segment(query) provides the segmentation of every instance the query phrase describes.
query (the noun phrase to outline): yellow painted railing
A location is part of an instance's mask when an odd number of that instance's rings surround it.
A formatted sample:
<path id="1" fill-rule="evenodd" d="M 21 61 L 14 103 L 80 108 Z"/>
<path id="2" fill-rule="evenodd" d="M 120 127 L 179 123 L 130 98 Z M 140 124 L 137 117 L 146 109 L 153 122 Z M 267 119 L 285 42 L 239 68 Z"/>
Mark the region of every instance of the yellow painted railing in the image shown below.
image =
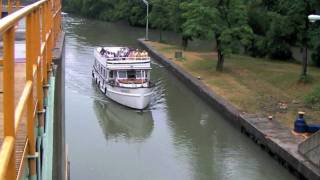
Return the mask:
<path id="1" fill-rule="evenodd" d="M 13 12 L 13 8 L 14 4 L 13 0 L 8 0 L 7 3 L 6 9 L 9 15 L 10 14 Z M 21 9 L 20 8 L 21 4 L 20 1 L 21 0 L 15 0 L 15 10 Z M 0 18 L 2 18 L 2 12 L 3 8 L 2 10 L 3 7 L 2 0 L 0 0 Z"/>
<path id="2" fill-rule="evenodd" d="M 3 123 L 4 139 L 1 147 L 0 156 L 0 180 L 5 179 L 9 180 L 18 179 L 22 173 L 26 158 L 22 157 L 18 172 L 16 172 L 16 156 L 15 148 L 16 137 L 19 132 L 18 128 L 22 118 L 24 110 L 26 110 L 27 136 L 23 156 L 36 156 L 36 146 L 35 131 L 36 121 L 39 120 L 39 126 L 44 126 L 44 120 L 43 113 L 43 100 L 46 94 L 43 88 L 48 82 L 48 73 L 50 73 L 52 58 L 52 49 L 61 29 L 61 5 L 60 0 L 42 0 L 16 11 L 0 20 L 0 32 L 3 38 L 3 56 L 2 60 L 3 76 Z M 15 25 L 24 18 L 26 19 L 26 82 L 23 87 L 24 88 L 16 107 L 14 103 L 15 94 L 14 96 L 15 82 L 14 75 L 15 59 L 14 55 L 15 51 L 14 47 L 15 43 Z M 29 173 L 32 177 L 36 175 L 36 159 L 30 157 L 28 160 Z M 9 0 L 9 8 L 13 1 Z"/>
<path id="3" fill-rule="evenodd" d="M 7 1 L 8 5 L 6 7 L 8 14 L 12 13 L 12 7 L 13 9 L 12 5 L 13 7 L 13 1 L 11 0 L 9 0 Z M 16 5 L 16 10 L 20 9 L 21 5 L 20 0 L 17 0 L 15 1 Z M 3 11 L 2 7 L 3 8 L 2 0 L 0 0 L 0 18 L 2 18 L 2 11 L 3 13 L 2 9 Z M 0 62 L 0 66 L 4 65 L 3 64 L 3 61 L 1 57 Z"/>

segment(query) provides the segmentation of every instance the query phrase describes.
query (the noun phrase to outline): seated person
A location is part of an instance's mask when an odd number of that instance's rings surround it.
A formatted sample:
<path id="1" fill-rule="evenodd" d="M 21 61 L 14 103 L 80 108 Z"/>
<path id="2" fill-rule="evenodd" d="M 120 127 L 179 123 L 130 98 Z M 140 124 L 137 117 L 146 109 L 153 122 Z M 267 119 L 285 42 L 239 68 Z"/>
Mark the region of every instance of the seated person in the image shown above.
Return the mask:
<path id="1" fill-rule="evenodd" d="M 319 129 L 320 131 L 320 124 L 316 125 L 317 124 L 307 124 L 304 118 L 304 112 L 299 112 L 299 115 L 297 119 L 295 120 L 294 125 L 294 131 L 300 133 L 314 133 L 318 131 Z"/>

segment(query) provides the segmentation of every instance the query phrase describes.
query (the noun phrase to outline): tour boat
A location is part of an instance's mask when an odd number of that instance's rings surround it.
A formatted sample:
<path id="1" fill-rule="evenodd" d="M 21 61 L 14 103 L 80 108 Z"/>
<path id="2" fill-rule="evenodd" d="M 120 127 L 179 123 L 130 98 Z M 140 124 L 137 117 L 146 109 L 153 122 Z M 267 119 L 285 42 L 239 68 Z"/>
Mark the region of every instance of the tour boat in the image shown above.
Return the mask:
<path id="1" fill-rule="evenodd" d="M 92 72 L 93 79 L 100 90 L 109 98 L 121 104 L 131 108 L 138 109 L 144 109 L 149 105 L 151 98 L 153 90 L 153 84 L 150 80 L 151 62 L 150 58 L 146 51 L 141 51 L 137 49 L 132 49 L 125 47 L 99 47 L 94 49 L 94 55 L 95 59 Z"/>

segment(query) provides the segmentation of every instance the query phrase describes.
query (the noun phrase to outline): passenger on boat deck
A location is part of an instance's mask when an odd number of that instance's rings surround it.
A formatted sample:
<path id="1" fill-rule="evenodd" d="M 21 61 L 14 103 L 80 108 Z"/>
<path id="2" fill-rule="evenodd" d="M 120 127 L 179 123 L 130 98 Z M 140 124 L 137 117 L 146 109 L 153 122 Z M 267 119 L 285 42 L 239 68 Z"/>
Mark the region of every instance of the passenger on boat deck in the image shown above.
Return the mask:
<path id="1" fill-rule="evenodd" d="M 103 55 L 107 52 L 106 51 L 103 47 L 100 51 L 100 54 Z"/>
<path id="2" fill-rule="evenodd" d="M 125 57 L 129 57 L 130 53 L 130 51 L 128 50 L 125 55 Z"/>
<path id="3" fill-rule="evenodd" d="M 134 57 L 138 57 L 139 56 L 139 52 L 138 49 L 136 49 L 133 54 L 134 54 Z"/>
<path id="4" fill-rule="evenodd" d="M 148 51 L 147 53 L 144 49 L 141 54 L 141 57 L 148 57 Z"/>
<path id="5" fill-rule="evenodd" d="M 124 52 L 122 51 L 119 52 L 119 57 L 124 57 Z"/>
<path id="6" fill-rule="evenodd" d="M 106 59 L 107 58 L 111 58 L 115 56 L 114 55 L 112 52 L 107 51 L 105 54 Z"/>

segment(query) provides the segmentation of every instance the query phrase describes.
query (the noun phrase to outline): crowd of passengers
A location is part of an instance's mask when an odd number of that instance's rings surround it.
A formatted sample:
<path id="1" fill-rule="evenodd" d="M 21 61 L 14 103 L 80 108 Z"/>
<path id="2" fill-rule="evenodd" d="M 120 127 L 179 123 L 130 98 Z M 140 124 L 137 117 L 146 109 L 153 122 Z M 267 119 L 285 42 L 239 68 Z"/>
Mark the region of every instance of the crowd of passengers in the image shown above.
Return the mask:
<path id="1" fill-rule="evenodd" d="M 103 48 L 101 48 L 100 53 L 103 56 L 107 58 L 114 58 L 116 59 L 121 58 L 125 59 L 124 58 L 130 57 L 139 59 L 140 58 L 148 57 L 148 52 L 147 52 L 144 50 L 141 51 L 137 49 L 125 48 L 120 48 L 120 50 L 116 52 L 112 52 L 107 50 Z"/>

